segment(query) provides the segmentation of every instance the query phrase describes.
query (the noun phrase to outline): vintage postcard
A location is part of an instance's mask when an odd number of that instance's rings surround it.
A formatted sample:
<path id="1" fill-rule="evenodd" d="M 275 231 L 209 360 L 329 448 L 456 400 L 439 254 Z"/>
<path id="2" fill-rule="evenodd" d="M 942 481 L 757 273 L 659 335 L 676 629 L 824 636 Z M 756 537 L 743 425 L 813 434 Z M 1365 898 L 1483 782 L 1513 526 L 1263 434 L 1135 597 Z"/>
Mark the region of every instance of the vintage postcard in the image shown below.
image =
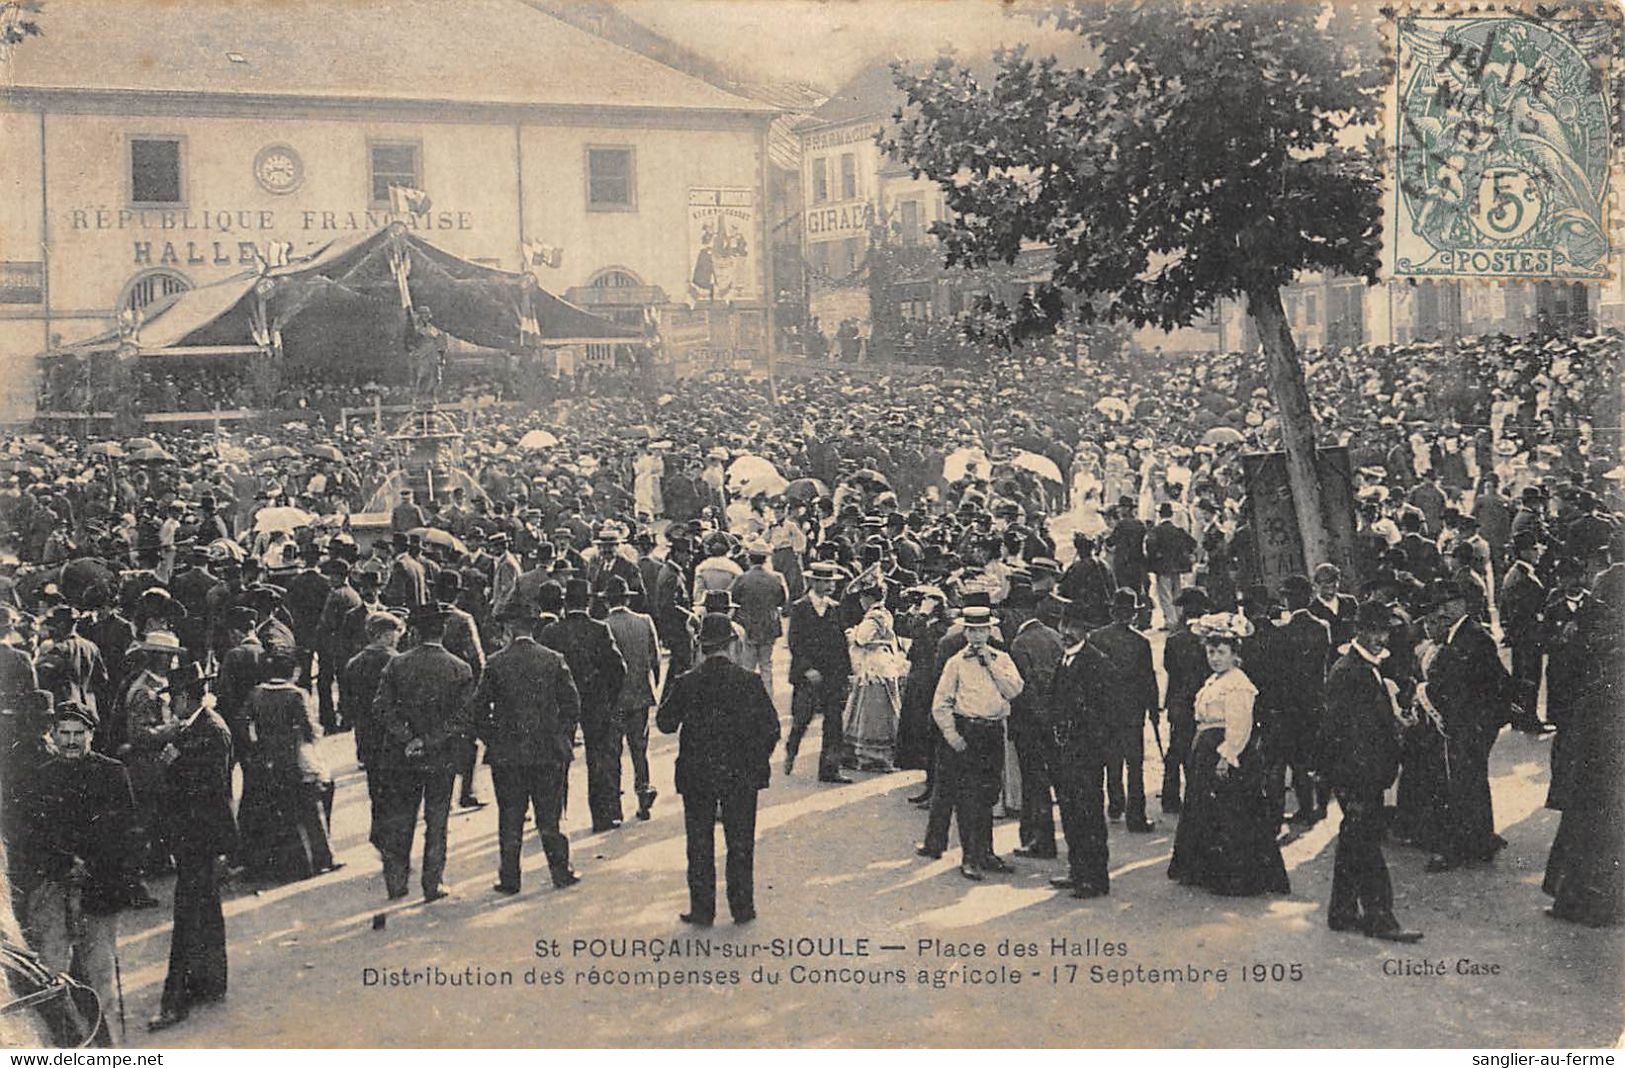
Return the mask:
<path id="1" fill-rule="evenodd" d="M 1557 1051 L 1546 1064 L 1605 1064 L 1624 1032 L 1625 338 L 1620 9 L 1191 0 L 275 0 L 0 0 L 0 848 L 0 1046 L 156 1057 L 217 1049 L 768 1048 L 1404 1049 Z"/>

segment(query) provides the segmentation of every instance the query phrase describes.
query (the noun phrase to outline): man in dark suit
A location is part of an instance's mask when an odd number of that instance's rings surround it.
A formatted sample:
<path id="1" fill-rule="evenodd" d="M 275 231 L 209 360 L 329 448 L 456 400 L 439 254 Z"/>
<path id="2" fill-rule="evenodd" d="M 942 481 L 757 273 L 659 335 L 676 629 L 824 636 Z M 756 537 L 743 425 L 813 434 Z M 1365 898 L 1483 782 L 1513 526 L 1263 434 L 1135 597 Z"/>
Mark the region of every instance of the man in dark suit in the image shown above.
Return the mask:
<path id="1" fill-rule="evenodd" d="M 422 536 L 397 532 L 392 539 L 396 554 L 392 562 L 382 598 L 388 604 L 409 609 L 430 602 L 427 571 L 422 561 Z"/>
<path id="2" fill-rule="evenodd" d="M 1111 668 L 1102 652 L 1088 641 L 1089 622 L 1080 605 L 1072 604 L 1063 617 L 1063 631 L 1070 644 L 1057 667 L 1052 686 L 1054 717 L 1052 726 L 1056 759 L 1053 767 L 1055 790 L 1068 850 L 1068 875 L 1050 880 L 1054 887 L 1069 890 L 1074 898 L 1089 898 L 1109 894 L 1109 850 L 1103 790 L 1111 729 L 1106 717 L 1107 705 L 1103 690 Z"/>
<path id="3" fill-rule="evenodd" d="M 158 1016 L 149 1022 L 149 1030 L 160 1031 L 185 1020 L 193 1004 L 221 1000 L 227 992 L 227 941 L 218 880 L 218 858 L 235 850 L 237 831 L 232 808 L 232 743 L 229 728 L 217 713 L 200 705 L 161 754 L 166 764 L 166 810 L 182 816 L 172 820 L 165 838 L 175 858 L 176 879 L 169 965 Z"/>
<path id="4" fill-rule="evenodd" d="M 845 572 L 836 564 L 818 561 L 809 571 L 809 592 L 790 607 L 788 643 L 791 658 L 790 677 L 792 688 L 792 728 L 786 741 L 785 774 L 791 774 L 802 739 L 814 715 L 824 717 L 819 762 L 819 782 L 848 783 L 852 781 L 841 773 L 843 738 L 843 716 L 851 669 L 845 626 L 833 591 Z"/>
<path id="5" fill-rule="evenodd" d="M 516 895 L 521 889 L 520 855 L 526 815 L 534 811 L 538 833 L 555 887 L 570 887 L 581 878 L 570 867 L 568 839 L 559 830 L 573 739 L 580 710 L 579 695 L 564 656 L 534 640 L 539 619 L 535 608 L 518 599 L 510 600 L 502 616 L 511 637 L 509 643 L 491 658 L 472 700 L 473 729 L 483 741 L 498 805 L 499 877 L 495 892 Z"/>
<path id="6" fill-rule="evenodd" d="M 1179 813 L 1182 807 L 1181 773 L 1195 737 L 1194 698 L 1210 673 L 1203 641 L 1190 630 L 1189 621 L 1207 612 L 1210 606 L 1207 596 L 1200 588 L 1184 589 L 1175 599 L 1176 621 L 1165 641 L 1163 659 L 1167 682 L 1163 703 L 1169 727 L 1168 746 L 1165 756 L 1161 793 L 1161 808 L 1164 813 Z"/>
<path id="7" fill-rule="evenodd" d="M 1140 599 L 1133 589 L 1119 588 L 1112 601 L 1112 623 L 1088 633 L 1088 643 L 1103 654 L 1109 678 L 1104 690 L 1105 716 L 1108 727 L 1107 786 L 1110 818 L 1125 817 L 1128 831 L 1149 832 L 1155 825 L 1146 818 L 1144 784 L 1144 732 L 1147 715 L 1154 720 L 1159 716 L 1159 692 L 1148 641 L 1130 626 L 1140 609 Z"/>
<path id="8" fill-rule="evenodd" d="M 773 648 L 783 631 L 783 613 L 789 602 L 788 590 L 783 576 L 766 568 L 770 551 L 765 543 L 756 541 L 747 544 L 748 569 L 733 582 L 730 592 L 737 606 L 734 619 L 745 629 L 745 638 L 740 651 L 744 655 L 746 668 L 757 671 L 771 696 L 773 681 Z"/>
<path id="9" fill-rule="evenodd" d="M 605 832 L 622 826 L 620 795 L 620 739 L 616 731 L 614 708 L 625 678 L 626 664 L 606 624 L 589 617 L 591 589 L 585 578 L 570 578 L 564 588 L 564 618 L 548 625 L 537 635 L 540 643 L 561 653 L 569 665 L 580 699 L 580 720 L 588 771 L 588 801 L 594 833 Z"/>
<path id="10" fill-rule="evenodd" d="M 626 664 L 625 677 L 614 705 L 617 773 L 620 766 L 620 748 L 623 742 L 633 767 L 634 791 L 638 801 L 637 819 L 651 819 L 651 807 L 658 793 L 651 784 L 647 754 L 650 710 L 655 706 L 655 693 L 660 681 L 659 645 L 655 626 L 647 615 L 632 611 L 628 605 L 634 594 L 619 576 L 611 576 L 602 593 L 608 611 L 605 621 Z"/>
<path id="11" fill-rule="evenodd" d="M 1310 826 L 1324 818 L 1326 798 L 1317 781 L 1317 743 L 1325 694 L 1325 664 L 1330 657 L 1331 639 L 1330 625 L 1309 611 L 1314 587 L 1304 575 L 1291 575 L 1281 582 L 1280 592 L 1290 617 L 1277 626 L 1278 646 L 1282 655 L 1277 665 L 1265 665 L 1265 671 L 1276 671 L 1279 716 L 1275 776 L 1269 784 L 1275 815 L 1284 817 L 1286 776 L 1289 771 L 1298 806 L 1291 822 Z"/>
<path id="12" fill-rule="evenodd" d="M 644 586 L 648 603 L 648 613 L 654 621 L 660 641 L 670 654 L 669 674 L 674 675 L 684 673 L 694 663 L 694 640 L 693 629 L 697 624 L 692 611 L 691 589 L 686 570 L 694 551 L 691 540 L 679 535 L 670 539 L 666 559 L 653 559 L 652 577 L 646 578 Z"/>
<path id="13" fill-rule="evenodd" d="M 1374 600 L 1358 606 L 1355 619 L 1356 633 L 1347 652 L 1339 658 L 1328 675 L 1322 748 L 1324 773 L 1343 813 L 1336 846 L 1328 923 L 1333 931 L 1356 931 L 1387 941 L 1411 943 L 1421 940 L 1421 933 L 1403 929 L 1394 916 L 1392 888 L 1381 847 L 1384 830 L 1383 793 L 1396 777 L 1401 756 L 1395 684 L 1381 676 L 1380 664 L 1394 618 L 1386 605 Z"/>
<path id="14" fill-rule="evenodd" d="M 769 785 L 771 755 L 780 737 L 776 710 L 758 676 L 731 663 L 726 654 L 734 639 L 733 627 L 724 615 L 707 615 L 702 621 L 700 639 L 703 660 L 697 667 L 672 681 L 656 714 L 661 732 L 679 734 L 675 786 L 684 803 L 690 909 L 680 916 L 684 922 L 707 927 L 715 917 L 715 823 L 721 819 L 726 847 L 726 888 L 730 912 L 736 924 L 748 923 L 756 917 L 753 876 L 757 792 Z"/>
<path id="15" fill-rule="evenodd" d="M 1144 549 L 1147 567 L 1155 576 L 1154 595 L 1166 629 L 1172 627 L 1175 614 L 1174 599 L 1180 591 L 1184 574 L 1192 569 L 1198 545 L 1194 538 L 1174 521 L 1173 503 L 1165 501 L 1159 506 L 1159 521 L 1145 535 Z"/>
<path id="16" fill-rule="evenodd" d="M 1544 658 L 1542 614 L 1548 595 L 1546 584 L 1537 572 L 1541 546 L 1538 535 L 1527 529 L 1513 535 L 1511 543 L 1512 558 L 1501 586 L 1498 606 L 1504 643 L 1510 651 L 1512 676 L 1517 690 L 1515 728 L 1537 736 L 1550 730 L 1550 726 L 1539 719 L 1536 711 Z"/>
<path id="17" fill-rule="evenodd" d="M 325 561 L 322 568 L 331 584 L 319 616 L 316 632 L 317 674 L 317 690 L 319 713 L 325 734 L 335 733 L 348 727 L 341 717 L 334 696 L 334 689 L 349 658 L 345 643 L 344 624 L 349 613 L 362 605 L 362 597 L 350 581 L 351 564 L 341 557 Z"/>
<path id="18" fill-rule="evenodd" d="M 454 781 L 462 748 L 458 744 L 467 729 L 466 706 L 473 684 L 470 666 L 447 651 L 442 643 L 445 614 L 442 606 L 432 603 L 415 608 L 408 620 L 421 643 L 390 661 L 382 672 L 373 709 L 381 733 L 377 761 L 380 778 L 378 812 L 371 839 L 382 855 L 386 890 L 391 900 L 406 896 L 412 846 L 420 805 L 425 828 L 421 885 L 426 903 L 448 896 L 442 883 L 446 859 L 448 821 Z"/>
<path id="19" fill-rule="evenodd" d="M 1313 573 L 1314 597 L 1306 608 L 1309 612 L 1326 623 L 1330 630 L 1330 643 L 1328 669 L 1340 653 L 1338 651 L 1351 640 L 1354 634 L 1354 617 L 1358 603 L 1355 597 L 1340 590 L 1342 575 L 1337 565 L 1328 562 L 1317 565 Z"/>
<path id="20" fill-rule="evenodd" d="M 1023 691 L 1012 701 L 1008 732 L 1016 749 L 1021 777 L 1020 848 L 1014 851 L 1017 856 L 1051 859 L 1056 855 L 1051 766 L 1055 761 L 1051 683 L 1065 650 L 1065 642 L 1058 628 L 1067 602 L 1053 594 L 1038 602 L 1035 617 L 1022 623 L 1010 644 L 1010 654 L 1023 680 Z"/>
<path id="21" fill-rule="evenodd" d="M 215 687 L 216 710 L 232 731 L 234 759 L 241 761 L 248 750 L 248 733 L 244 710 L 249 695 L 263 679 L 263 662 L 265 649 L 255 629 L 257 618 L 253 610 L 245 605 L 228 608 L 221 629 L 225 636 L 226 648 L 221 660 Z"/>
<path id="22" fill-rule="evenodd" d="M 1433 835 L 1436 850 L 1427 865 L 1429 871 L 1445 871 L 1470 861 L 1489 861 L 1507 843 L 1495 832 L 1488 769 L 1489 754 L 1500 728 L 1508 722 L 1515 685 L 1502 665 L 1493 640 L 1467 612 L 1465 593 L 1454 583 L 1438 580 L 1426 589 L 1420 610 L 1425 612 L 1429 634 L 1441 644 L 1427 673 L 1424 693 L 1418 698 L 1437 711 L 1445 738 L 1447 777 L 1443 788 L 1446 799 L 1440 822 Z"/>
<path id="23" fill-rule="evenodd" d="M 1424 533 L 1424 516 L 1416 507 L 1409 507 L 1401 510 L 1397 520 L 1402 536 L 1397 546 L 1404 550 L 1410 570 L 1418 580 L 1425 583 L 1443 575 L 1443 562 L 1436 544 Z"/>
<path id="24" fill-rule="evenodd" d="M 1105 540 L 1106 547 L 1111 553 L 1112 569 L 1117 587 L 1131 589 L 1138 597 L 1146 592 L 1147 572 L 1144 541 L 1147 532 L 1145 524 L 1136 517 L 1134 499 L 1124 495 L 1116 506 L 1117 521 Z"/>
<path id="25" fill-rule="evenodd" d="M 1081 531 L 1073 534 L 1075 554 L 1074 560 L 1060 578 L 1057 588 L 1059 593 L 1078 606 L 1083 618 L 1095 626 L 1104 625 L 1110 620 L 1109 605 L 1114 587 L 1109 570 L 1099 556 L 1099 545 Z"/>
<path id="26" fill-rule="evenodd" d="M 365 626 L 366 645 L 344 665 L 341 681 L 339 714 L 352 730 L 356 757 L 366 776 L 371 819 L 375 827 L 380 817 L 379 804 L 380 786 L 386 776 L 378 769 L 378 754 L 383 741 L 380 722 L 373 714 L 374 703 L 384 669 L 397 654 L 397 646 L 405 626 L 398 617 L 388 612 L 376 611 L 368 616 Z"/>
<path id="27" fill-rule="evenodd" d="M 445 610 L 443 643 L 447 651 L 467 663 L 472 672 L 473 684 L 477 687 L 484 671 L 486 659 L 478 627 L 473 616 L 455 603 L 464 591 L 461 571 L 447 566 L 434 577 L 433 593 Z M 485 802 L 479 798 L 475 789 L 477 746 L 474 738 L 469 736 L 462 739 L 458 767 L 458 778 L 461 788 L 457 793 L 459 808 L 475 809 L 484 807 Z"/>

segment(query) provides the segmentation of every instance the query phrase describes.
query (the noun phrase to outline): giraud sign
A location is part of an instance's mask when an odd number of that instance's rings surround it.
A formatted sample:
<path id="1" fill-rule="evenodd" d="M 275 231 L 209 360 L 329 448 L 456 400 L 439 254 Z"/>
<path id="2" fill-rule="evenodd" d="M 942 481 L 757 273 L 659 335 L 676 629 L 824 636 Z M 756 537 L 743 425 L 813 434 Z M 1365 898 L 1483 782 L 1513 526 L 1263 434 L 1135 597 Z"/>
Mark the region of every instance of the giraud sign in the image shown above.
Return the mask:
<path id="1" fill-rule="evenodd" d="M 261 243 L 294 233 L 315 237 L 343 232 L 372 231 L 398 221 L 412 231 L 469 231 L 476 228 L 472 211 L 435 210 L 414 214 L 379 210 L 319 210 L 136 208 L 85 207 L 69 209 L 66 220 L 69 231 L 84 233 L 124 232 L 142 235 L 131 242 L 133 263 L 138 266 L 227 265 L 251 266 L 261 258 Z"/>
<path id="2" fill-rule="evenodd" d="M 865 236 L 873 214 L 871 204 L 867 201 L 850 201 L 836 204 L 818 206 L 807 209 L 805 216 L 805 233 L 809 242 L 823 242 Z"/>

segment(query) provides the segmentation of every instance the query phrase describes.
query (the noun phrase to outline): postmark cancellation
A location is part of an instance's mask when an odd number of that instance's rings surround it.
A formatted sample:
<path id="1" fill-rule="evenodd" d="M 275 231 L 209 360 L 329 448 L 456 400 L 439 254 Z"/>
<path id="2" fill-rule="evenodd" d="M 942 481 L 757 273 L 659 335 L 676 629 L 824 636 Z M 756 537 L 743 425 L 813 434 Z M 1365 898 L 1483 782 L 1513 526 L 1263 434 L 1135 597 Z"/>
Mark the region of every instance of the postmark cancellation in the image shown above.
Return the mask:
<path id="1" fill-rule="evenodd" d="M 1618 8 L 1545 10 L 1452 9 L 1441 7 L 1393 14 L 1389 39 L 1394 65 L 1394 86 L 1384 134 L 1393 153 L 1388 200 L 1390 246 L 1386 260 L 1395 279 L 1509 279 L 1584 282 L 1609 278 L 1610 200 L 1620 184 L 1611 76 L 1617 76 L 1621 35 Z"/>

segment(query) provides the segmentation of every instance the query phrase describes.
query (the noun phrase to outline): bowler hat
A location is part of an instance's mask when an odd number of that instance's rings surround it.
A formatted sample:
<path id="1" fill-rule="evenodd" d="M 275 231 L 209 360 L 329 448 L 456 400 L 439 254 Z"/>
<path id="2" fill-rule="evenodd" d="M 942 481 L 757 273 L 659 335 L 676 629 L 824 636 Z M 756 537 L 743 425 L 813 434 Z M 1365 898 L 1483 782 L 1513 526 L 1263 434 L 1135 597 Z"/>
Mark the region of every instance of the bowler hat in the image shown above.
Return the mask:
<path id="1" fill-rule="evenodd" d="M 415 626 L 443 622 L 449 606 L 439 602 L 431 601 L 412 607 L 408 617 L 408 624 Z"/>
<path id="2" fill-rule="evenodd" d="M 630 598 L 630 590 L 628 584 L 621 575 L 611 575 L 606 581 L 603 593 L 605 600 L 616 603 L 623 602 Z"/>
<path id="3" fill-rule="evenodd" d="M 1357 630 L 1376 630 L 1393 628 L 1398 622 L 1390 606 L 1378 600 L 1372 599 L 1359 604 L 1356 610 L 1354 623 Z"/>
<path id="4" fill-rule="evenodd" d="M 708 651 L 723 647 L 735 641 L 737 636 L 732 620 L 725 614 L 709 612 L 700 619 L 699 643 L 703 650 Z"/>
<path id="5" fill-rule="evenodd" d="M 1179 592 L 1174 601 L 1175 606 L 1188 611 L 1201 612 L 1207 611 L 1210 606 L 1210 599 L 1202 589 L 1195 587 L 1191 587 Z"/>
<path id="6" fill-rule="evenodd" d="M 1452 601 L 1465 601 L 1465 592 L 1453 582 L 1442 579 L 1435 579 L 1427 584 L 1417 595 L 1414 600 L 1417 611 L 1423 614 L 1434 612 Z"/>
<path id="7" fill-rule="evenodd" d="M 1113 612 L 1130 611 L 1128 612 L 1138 611 L 1140 604 L 1138 596 L 1134 590 L 1126 587 L 1120 587 L 1114 593 L 1111 606 Z"/>

